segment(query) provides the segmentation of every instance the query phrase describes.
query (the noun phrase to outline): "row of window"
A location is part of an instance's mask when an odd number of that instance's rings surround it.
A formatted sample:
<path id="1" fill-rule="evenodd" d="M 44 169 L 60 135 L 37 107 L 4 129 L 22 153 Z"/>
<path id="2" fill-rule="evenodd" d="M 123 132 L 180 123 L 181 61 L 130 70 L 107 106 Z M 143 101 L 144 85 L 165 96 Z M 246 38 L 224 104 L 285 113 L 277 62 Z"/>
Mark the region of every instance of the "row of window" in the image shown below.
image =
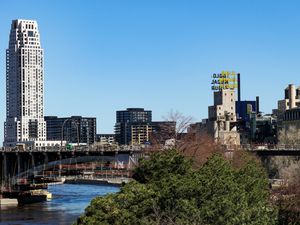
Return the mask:
<path id="1" fill-rule="evenodd" d="M 23 29 L 36 29 L 34 26 L 34 24 L 25 24 L 25 28 L 23 25 Z M 28 23 L 34 23 L 32 22 L 28 21 L 30 22 Z"/>
<path id="2" fill-rule="evenodd" d="M 295 120 L 300 120 L 300 111 L 289 111 L 285 112 L 284 116 L 284 120 L 286 121 Z"/>

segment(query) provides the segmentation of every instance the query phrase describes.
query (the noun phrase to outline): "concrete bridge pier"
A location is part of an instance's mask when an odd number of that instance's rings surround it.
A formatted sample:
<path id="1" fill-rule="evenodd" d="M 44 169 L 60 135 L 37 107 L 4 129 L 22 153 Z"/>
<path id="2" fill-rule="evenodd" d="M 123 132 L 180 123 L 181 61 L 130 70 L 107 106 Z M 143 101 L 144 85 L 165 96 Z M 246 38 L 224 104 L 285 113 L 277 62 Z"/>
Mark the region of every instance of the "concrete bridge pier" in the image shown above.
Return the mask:
<path id="1" fill-rule="evenodd" d="M 36 174 L 35 171 L 35 161 L 34 154 L 32 153 L 30 153 L 31 163 L 31 168 L 33 168 L 33 174 L 35 175 Z"/>
<path id="2" fill-rule="evenodd" d="M 12 181 L 11 178 L 16 174 L 17 170 L 17 157 L 15 153 L 11 154 L 8 154 L 4 152 L 1 155 L 2 160 L 1 161 L 1 184 L 4 185 L 4 184 L 8 185 L 13 182 Z"/>
<path id="3" fill-rule="evenodd" d="M 114 159 L 114 163 L 117 164 L 118 167 L 118 152 L 115 152 Z"/>
<path id="4" fill-rule="evenodd" d="M 119 155 L 117 151 L 115 152 L 114 161 L 115 167 L 119 168 L 119 164 L 118 155 Z M 113 179 L 114 178 L 114 174 L 112 174 Z"/>
<path id="5" fill-rule="evenodd" d="M 5 182 L 6 179 L 8 174 L 7 169 L 7 157 L 5 153 L 2 153 L 1 168 L 1 183 Z"/>
<path id="6" fill-rule="evenodd" d="M 130 171 L 133 167 L 132 162 L 132 158 L 134 154 L 132 153 L 134 152 L 130 152 L 128 158 L 128 162 L 126 170 L 127 168 L 127 176 L 130 177 Z"/>
<path id="7" fill-rule="evenodd" d="M 62 159 L 62 155 L 59 153 L 58 152 L 59 156 L 59 161 L 58 172 L 59 178 L 61 178 L 62 164 L 61 163 Z"/>
<path id="8" fill-rule="evenodd" d="M 44 164 L 43 162 L 44 169 L 42 170 L 46 170 L 46 166 L 47 166 L 49 160 L 48 155 L 48 154 L 44 152 L 43 154 L 44 158 Z"/>
<path id="9" fill-rule="evenodd" d="M 17 161 L 17 173 L 18 175 L 21 171 L 21 155 L 18 153 L 16 153 Z"/>

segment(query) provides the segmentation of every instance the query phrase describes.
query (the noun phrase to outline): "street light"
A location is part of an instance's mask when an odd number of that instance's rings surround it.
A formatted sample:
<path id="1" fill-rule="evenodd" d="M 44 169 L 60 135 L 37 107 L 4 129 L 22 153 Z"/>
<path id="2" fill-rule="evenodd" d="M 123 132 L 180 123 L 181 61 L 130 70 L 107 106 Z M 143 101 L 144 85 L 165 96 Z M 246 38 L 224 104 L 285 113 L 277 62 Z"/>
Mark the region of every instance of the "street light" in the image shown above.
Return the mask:
<path id="1" fill-rule="evenodd" d="M 63 139 L 64 135 L 63 137 L 64 133 L 64 127 L 67 121 L 72 120 L 70 121 L 76 125 L 77 137 L 77 146 L 79 146 L 79 133 L 78 122 L 75 120 L 71 118 L 69 118 L 65 120 L 64 121 L 62 125 L 61 132 L 61 150 L 62 148 Z"/>

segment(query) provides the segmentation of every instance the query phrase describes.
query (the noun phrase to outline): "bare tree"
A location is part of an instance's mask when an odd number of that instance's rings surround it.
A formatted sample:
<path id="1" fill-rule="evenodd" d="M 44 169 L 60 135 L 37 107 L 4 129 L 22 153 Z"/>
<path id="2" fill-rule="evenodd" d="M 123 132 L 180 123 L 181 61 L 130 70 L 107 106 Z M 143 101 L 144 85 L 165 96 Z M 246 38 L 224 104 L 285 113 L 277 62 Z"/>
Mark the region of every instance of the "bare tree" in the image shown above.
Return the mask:
<path id="1" fill-rule="evenodd" d="M 152 145 L 151 149 L 155 151 L 164 149 L 169 148 L 177 148 L 178 146 L 179 140 L 183 138 L 186 135 L 187 129 L 193 121 L 192 117 L 187 117 L 180 113 L 176 111 L 170 111 L 167 116 L 163 117 L 164 119 L 164 123 L 166 124 L 161 123 L 161 125 L 157 128 L 155 129 L 159 129 L 158 131 L 154 130 L 151 136 L 151 141 Z"/>
<path id="2" fill-rule="evenodd" d="M 287 126 L 279 131 L 278 135 L 278 139 L 280 144 L 289 145 L 299 145 L 300 143 L 300 129 L 298 128 L 294 125 L 289 125 L 291 126 Z"/>
<path id="3" fill-rule="evenodd" d="M 176 128 L 172 135 L 169 136 L 169 140 L 166 143 L 168 144 L 164 146 L 164 149 L 173 148 L 177 149 L 180 153 L 189 158 L 193 161 L 195 166 L 198 167 L 203 165 L 211 155 L 217 152 L 222 154 L 222 151 L 220 147 L 216 145 L 212 137 L 211 137 L 204 131 L 202 132 L 198 130 L 192 130 L 191 125 L 193 121 L 193 118 L 189 116 L 184 116 L 183 114 L 176 111 L 172 111 L 163 119 L 166 121 L 172 122 L 172 121 L 176 123 Z"/>
<path id="4" fill-rule="evenodd" d="M 193 121 L 194 120 L 193 118 L 189 116 L 185 116 L 181 113 L 180 112 L 171 110 L 168 114 L 164 119 L 167 121 L 175 121 L 176 123 L 176 128 L 175 133 L 173 138 L 176 140 L 180 139 L 182 135 L 184 135 L 187 131 L 188 128 Z"/>
<path id="5" fill-rule="evenodd" d="M 271 161 L 272 166 L 277 169 L 278 177 L 282 179 L 279 186 L 272 189 L 272 194 L 274 203 L 278 205 L 279 209 L 279 224 L 300 224 L 295 222 L 300 220 L 300 163 L 300 159 L 296 157 L 285 157 L 277 156 L 279 157 L 274 157 Z"/>
<path id="6" fill-rule="evenodd" d="M 285 180 L 285 183 L 295 182 L 294 181 L 299 178 L 300 180 L 300 159 L 299 157 L 291 156 L 273 156 L 269 162 L 268 169 L 268 170 L 273 171 L 273 176 L 276 178 L 280 179 Z"/>
<path id="7" fill-rule="evenodd" d="M 192 159 L 193 162 L 195 167 L 201 167 L 208 159 L 212 155 L 216 153 L 222 154 L 225 155 L 223 150 L 221 146 L 217 145 L 214 141 L 213 138 L 204 133 L 187 133 L 187 134 L 184 138 L 180 140 L 178 145 L 178 149 L 182 154 L 188 158 Z"/>
<path id="8" fill-rule="evenodd" d="M 280 177 L 281 177 L 287 180 L 287 182 L 291 184 L 298 183 L 300 184 L 300 161 L 298 160 L 292 160 L 287 167 L 283 167 L 279 172 Z"/>

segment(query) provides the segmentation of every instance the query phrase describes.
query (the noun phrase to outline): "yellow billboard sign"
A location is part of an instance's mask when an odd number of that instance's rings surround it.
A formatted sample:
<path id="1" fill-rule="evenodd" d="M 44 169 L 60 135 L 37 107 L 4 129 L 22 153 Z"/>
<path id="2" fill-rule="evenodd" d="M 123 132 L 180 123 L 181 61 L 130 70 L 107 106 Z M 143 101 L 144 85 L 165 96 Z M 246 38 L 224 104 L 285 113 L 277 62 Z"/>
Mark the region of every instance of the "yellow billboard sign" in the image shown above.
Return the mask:
<path id="1" fill-rule="evenodd" d="M 212 90 L 217 91 L 226 89 L 230 89 L 232 90 L 236 89 L 238 85 L 237 82 L 237 73 L 233 71 L 223 71 L 220 73 L 216 74 L 216 73 L 212 75 L 212 79 L 211 86 Z"/>

